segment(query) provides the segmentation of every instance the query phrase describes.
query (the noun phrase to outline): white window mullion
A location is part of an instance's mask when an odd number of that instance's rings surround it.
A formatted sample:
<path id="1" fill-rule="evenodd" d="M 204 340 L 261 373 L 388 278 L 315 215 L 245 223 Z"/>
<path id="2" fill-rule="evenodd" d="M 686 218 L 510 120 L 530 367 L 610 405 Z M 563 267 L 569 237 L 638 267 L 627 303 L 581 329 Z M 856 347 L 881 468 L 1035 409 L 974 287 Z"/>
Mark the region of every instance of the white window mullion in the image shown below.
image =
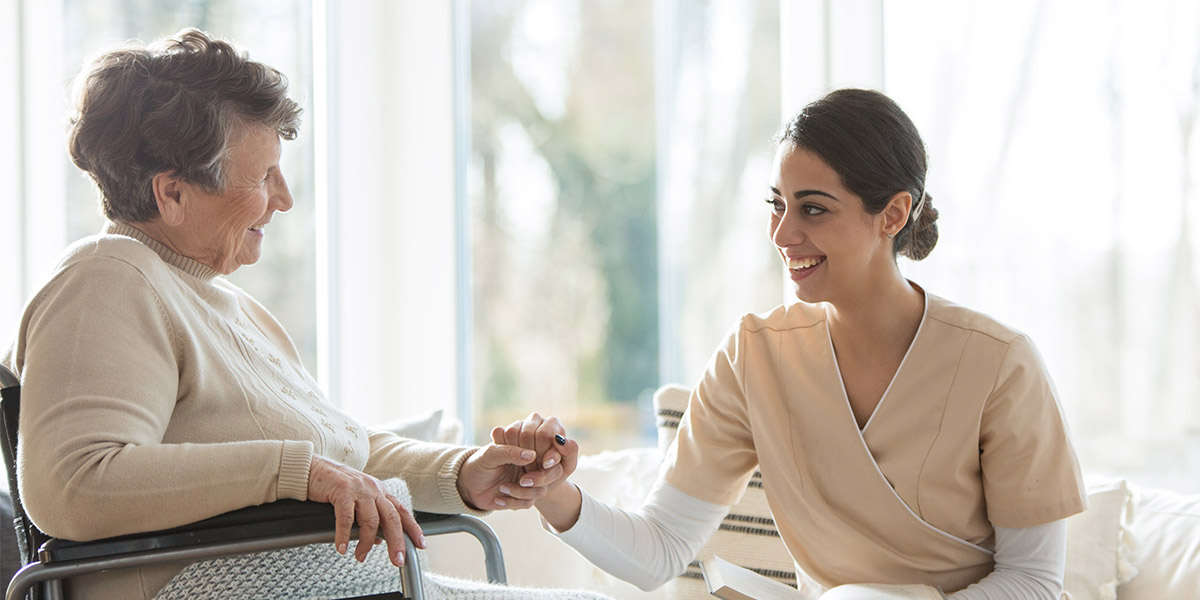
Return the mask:
<path id="1" fill-rule="evenodd" d="M 21 158 L 17 163 L 21 165 L 19 200 L 22 206 L 24 261 L 22 274 L 25 291 L 32 290 L 48 272 L 67 243 L 66 188 L 65 184 L 66 168 L 64 136 L 65 124 L 64 116 L 69 99 L 63 68 L 63 8 L 61 2 L 19 1 L 22 32 L 19 38 L 20 72 L 18 76 L 22 93 L 18 110 L 21 118 L 18 128 Z"/>
<path id="2" fill-rule="evenodd" d="M 26 293 L 23 244 L 25 229 L 23 225 L 22 204 L 22 139 L 22 119 L 20 111 L 22 103 L 20 80 L 22 58 L 20 4 L 17 0 L 1 0 L 0 5 L 0 80 L 18 84 L 0 87 L 0 130 L 13 133 L 0 138 L 0 221 L 9 225 L 0 235 L 0 272 L 5 285 L 0 286 L 0 319 L 9 324 L 0 330 L 0 344 L 7 344 L 10 324 L 16 321 Z"/>
<path id="3" fill-rule="evenodd" d="M 329 293 L 330 352 L 336 354 L 337 386 L 329 391 L 336 402 L 362 422 L 369 423 L 441 408 L 452 414 L 457 404 L 454 114 L 452 64 L 452 3 L 382 0 L 327 3 L 329 89 L 325 106 L 335 109 L 325 126 L 328 137 L 327 217 L 336 229 L 329 234 Z"/>
<path id="4" fill-rule="evenodd" d="M 829 90 L 846 87 L 882 88 L 884 83 L 883 72 L 883 0 L 783 0 L 780 7 L 782 104 L 783 118 L 788 119 L 809 103 Z"/>

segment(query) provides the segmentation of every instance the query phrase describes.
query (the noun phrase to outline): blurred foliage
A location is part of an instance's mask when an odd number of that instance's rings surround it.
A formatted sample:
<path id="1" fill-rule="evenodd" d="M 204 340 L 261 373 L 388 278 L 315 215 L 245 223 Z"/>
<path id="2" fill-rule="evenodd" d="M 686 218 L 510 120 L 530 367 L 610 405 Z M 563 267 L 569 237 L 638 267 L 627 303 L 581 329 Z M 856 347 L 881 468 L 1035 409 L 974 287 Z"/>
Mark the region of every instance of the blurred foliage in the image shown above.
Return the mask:
<path id="1" fill-rule="evenodd" d="M 473 176 L 479 178 L 473 198 L 474 329 L 477 398 L 487 416 L 492 408 L 512 407 L 514 419 L 527 404 L 560 412 L 576 403 L 630 403 L 658 383 L 658 326 L 655 174 L 653 25 L 652 2 L 610 0 L 548 4 L 544 2 L 473 2 L 471 54 Z M 530 199 L 520 183 L 503 177 L 506 161 L 533 161 L 544 166 L 553 198 L 548 204 Z M 567 85 L 547 91 L 528 79 L 532 67 L 538 77 L 560 78 Z M 545 231 L 534 231 L 506 216 L 542 210 L 544 214 L 517 218 L 544 222 Z M 567 32 L 549 43 L 537 37 L 559 27 Z M 510 141 L 516 130 L 528 140 L 515 145 Z M 481 425 L 493 425 L 486 415 Z M 526 143 L 533 155 L 522 153 Z"/>

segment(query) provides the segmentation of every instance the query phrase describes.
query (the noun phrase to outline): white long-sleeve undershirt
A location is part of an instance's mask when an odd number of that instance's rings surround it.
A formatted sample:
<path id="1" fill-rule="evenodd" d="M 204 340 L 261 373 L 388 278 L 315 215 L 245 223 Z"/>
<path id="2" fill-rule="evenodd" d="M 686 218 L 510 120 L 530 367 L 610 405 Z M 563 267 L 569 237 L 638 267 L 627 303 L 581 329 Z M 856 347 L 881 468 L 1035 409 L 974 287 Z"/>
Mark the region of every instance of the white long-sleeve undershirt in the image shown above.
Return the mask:
<path id="1" fill-rule="evenodd" d="M 571 529 L 563 532 L 551 531 L 599 568 L 644 590 L 655 590 L 683 572 L 720 524 L 731 507 L 707 502 L 686 494 L 660 479 L 641 508 L 631 512 L 609 506 L 596 500 L 581 489 L 582 503 L 579 519 Z M 1062 589 L 1066 544 L 1066 527 L 1064 519 L 1046 524 L 1023 528 L 996 528 L 995 569 L 987 577 L 963 590 L 949 595 L 949 600 L 1057 600 Z"/>

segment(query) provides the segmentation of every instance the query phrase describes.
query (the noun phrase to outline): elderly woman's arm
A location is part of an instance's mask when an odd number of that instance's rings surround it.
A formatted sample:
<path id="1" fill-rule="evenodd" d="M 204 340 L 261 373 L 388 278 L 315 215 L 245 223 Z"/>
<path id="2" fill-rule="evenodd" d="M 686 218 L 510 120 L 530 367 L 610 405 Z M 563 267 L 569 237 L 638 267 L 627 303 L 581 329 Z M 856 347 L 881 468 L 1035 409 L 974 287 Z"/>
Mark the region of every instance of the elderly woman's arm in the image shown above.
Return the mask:
<path id="1" fill-rule="evenodd" d="M 97 256 L 61 271 L 32 301 L 22 322 L 14 361 L 24 380 L 19 475 L 26 508 L 34 522 L 51 536 L 82 540 L 178 526 L 230 510 L 283 498 L 306 499 L 313 445 L 308 442 L 262 440 L 227 443 L 163 444 L 163 438 L 176 406 L 180 374 L 177 333 L 169 312 L 137 267 L 115 258 Z"/>

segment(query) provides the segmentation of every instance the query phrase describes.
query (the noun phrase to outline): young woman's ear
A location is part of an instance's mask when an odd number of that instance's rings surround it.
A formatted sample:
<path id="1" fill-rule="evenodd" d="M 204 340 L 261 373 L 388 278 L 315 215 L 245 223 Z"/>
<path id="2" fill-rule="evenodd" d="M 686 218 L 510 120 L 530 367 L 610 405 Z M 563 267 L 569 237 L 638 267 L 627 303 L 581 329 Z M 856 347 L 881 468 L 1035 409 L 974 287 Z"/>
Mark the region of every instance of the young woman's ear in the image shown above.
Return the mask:
<path id="1" fill-rule="evenodd" d="M 896 235 L 906 225 L 913 203 L 913 198 L 909 192 L 903 191 L 895 194 L 890 198 L 882 213 L 882 233 L 890 239 Z"/>
<path id="2" fill-rule="evenodd" d="M 152 180 L 152 187 L 161 220 L 165 225 L 174 227 L 183 223 L 186 211 L 186 205 L 185 190 L 186 184 L 175 177 L 173 172 L 159 172 Z"/>

